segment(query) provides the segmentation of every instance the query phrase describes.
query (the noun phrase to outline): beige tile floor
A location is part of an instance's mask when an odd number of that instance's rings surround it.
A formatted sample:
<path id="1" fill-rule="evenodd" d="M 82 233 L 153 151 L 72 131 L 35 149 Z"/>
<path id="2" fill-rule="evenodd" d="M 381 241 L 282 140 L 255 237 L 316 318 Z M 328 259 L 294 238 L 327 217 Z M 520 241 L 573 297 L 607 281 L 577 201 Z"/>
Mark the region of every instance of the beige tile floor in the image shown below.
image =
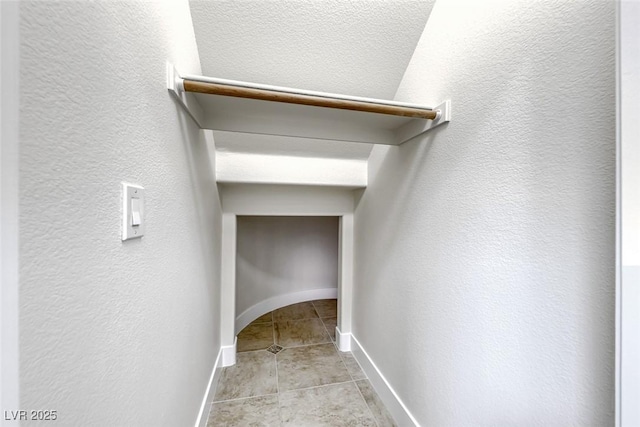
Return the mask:
<path id="1" fill-rule="evenodd" d="M 335 346 L 336 300 L 320 300 L 296 304 L 278 309 L 257 319 L 239 333 L 237 344 L 237 364 L 223 370 L 210 411 L 207 425 L 212 427 L 237 426 L 285 426 L 300 427 L 323 426 L 365 426 L 380 427 L 395 426 L 390 415 L 373 389 L 369 381 L 350 352 L 339 352 Z"/>

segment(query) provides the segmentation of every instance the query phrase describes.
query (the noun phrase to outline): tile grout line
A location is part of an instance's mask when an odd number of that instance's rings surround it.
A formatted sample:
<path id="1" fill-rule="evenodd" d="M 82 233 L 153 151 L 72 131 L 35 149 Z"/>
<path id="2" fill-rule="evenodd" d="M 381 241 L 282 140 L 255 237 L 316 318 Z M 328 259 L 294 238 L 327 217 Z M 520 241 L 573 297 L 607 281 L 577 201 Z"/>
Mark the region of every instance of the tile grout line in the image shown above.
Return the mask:
<path id="1" fill-rule="evenodd" d="M 284 427 L 284 421 L 282 412 L 282 408 L 280 396 L 279 383 L 278 358 L 278 355 L 282 350 L 275 354 L 276 371 L 277 393 L 278 416 L 279 422 L 280 427 Z M 271 314 L 272 316 L 272 325 L 273 329 L 274 345 L 280 345 L 276 342 L 275 319 L 273 310 Z"/>
<path id="2" fill-rule="evenodd" d="M 295 349 L 299 348 L 312 346 L 321 345 L 333 344 L 335 347 L 335 342 L 330 340 L 330 341 L 314 343 L 304 344 L 286 347 L 279 344 L 275 344 L 275 345 L 279 345 L 283 349 L 280 351 L 284 350 L 289 349 Z M 241 353 L 243 354 L 256 352 L 267 351 L 267 349 L 259 349 L 257 350 L 253 350 L 238 352 L 236 353 Z"/>
<path id="3" fill-rule="evenodd" d="M 262 349 L 253 350 L 237 352 L 237 354 L 246 354 L 260 352 L 268 350 L 264 348 Z"/>
<path id="4" fill-rule="evenodd" d="M 321 320 L 325 329 L 326 332 L 328 333 L 330 341 L 332 342 L 336 341 L 331 339 L 331 334 L 327 327 L 327 326 L 323 319 L 321 317 Z M 335 334 L 335 331 L 334 332 Z"/>
<path id="5" fill-rule="evenodd" d="M 277 345 L 276 340 L 275 322 L 272 321 L 271 323 L 272 327 L 272 345 Z M 271 315 L 273 321 L 273 312 L 271 312 Z"/>
<path id="6" fill-rule="evenodd" d="M 276 381 L 276 392 L 279 396 L 279 377 L 278 368 L 277 357 L 277 353 L 275 353 L 274 356 L 275 369 Z M 274 345 L 279 345 L 276 342 L 275 331 L 275 327 L 272 328 Z"/>
<path id="7" fill-rule="evenodd" d="M 312 301 L 311 300 L 312 307 L 313 305 L 314 310 L 318 316 L 318 318 L 320 318 L 320 314 L 316 306 L 315 307 L 315 303 Z"/>
<path id="8" fill-rule="evenodd" d="M 323 320 L 317 316 L 313 318 L 293 320 L 283 320 L 283 322 L 287 322 L 296 323 L 304 321 L 314 320 L 318 319 L 321 323 L 323 329 L 327 335 L 328 341 L 303 344 L 289 346 L 281 345 L 277 343 L 275 344 L 280 346 L 284 348 L 282 349 L 296 348 L 314 345 L 332 343 L 331 337 L 327 330 Z M 275 335 L 275 324 L 278 323 L 274 321 L 273 323 L 274 331 Z M 275 338 L 274 341 L 275 343 Z"/>
<path id="9" fill-rule="evenodd" d="M 346 363 L 341 353 L 343 353 L 336 347 L 338 346 L 334 344 L 334 345 L 336 348 L 336 350 L 345 369 L 354 382 L 357 381 L 353 376 L 351 372 L 346 365 Z"/>
<path id="10" fill-rule="evenodd" d="M 278 416 L 280 423 L 280 427 L 284 426 L 284 422 L 282 412 L 282 407 L 279 394 L 278 395 L 277 399 L 278 409 Z"/>
<path id="11" fill-rule="evenodd" d="M 236 398 L 217 401 L 212 402 L 212 405 L 222 403 L 232 402 L 237 401 L 251 399 L 270 396 L 274 396 L 278 394 L 276 393 L 266 393 L 268 394 L 263 394 L 252 396 L 244 397 L 240 397 Z"/>
<path id="12" fill-rule="evenodd" d="M 373 412 L 371 407 L 364 397 L 361 390 L 357 383 L 357 381 L 354 381 L 354 384 L 358 392 L 366 406 L 372 418 L 376 425 L 376 426 L 380 427 L 377 419 L 373 413 Z"/>
<path id="13" fill-rule="evenodd" d="M 257 398 L 271 396 L 276 396 L 280 405 L 280 394 L 279 387 L 277 387 L 277 393 L 271 393 L 263 394 L 252 396 L 241 397 L 210 402 L 210 413 L 212 409 L 215 404 L 232 402 Z M 355 383 L 362 380 L 351 380 L 333 383 L 329 383 L 316 386 L 307 387 L 288 390 L 285 391 L 285 393 L 292 392 L 304 391 L 326 387 L 351 383 L 354 383 L 360 394 L 362 396 L 361 392 Z"/>
<path id="14" fill-rule="evenodd" d="M 282 410 L 280 398 L 279 382 L 278 359 L 278 353 L 274 354 L 275 371 L 276 377 L 276 394 L 278 410 L 278 416 L 280 427 L 284 425 L 282 414 Z M 275 322 L 272 323 L 273 333 L 273 337 L 274 345 L 278 345 L 276 341 Z M 272 320 L 273 318 L 273 311 L 272 313 Z"/>
<path id="15" fill-rule="evenodd" d="M 354 357 L 351 351 L 344 352 L 346 355 L 346 353 L 350 354 L 355 363 L 355 364 L 358 368 L 359 369 L 355 372 L 364 375 L 364 378 L 355 378 L 354 376 L 348 368 L 347 369 L 349 372 L 354 381 L 366 380 L 369 381 L 369 378 L 364 371 L 360 365 Z M 342 355 L 343 352 L 338 351 L 342 358 L 345 365 L 346 367 L 346 363 L 344 358 Z"/>
<path id="16" fill-rule="evenodd" d="M 293 319 L 283 319 L 275 321 L 272 322 L 274 323 L 293 322 L 298 322 L 303 321 L 314 320 L 318 319 L 322 321 L 322 318 L 318 317 L 307 317 L 309 318 Z M 266 323 L 271 323 L 269 322 L 263 322 Z"/>
<path id="17" fill-rule="evenodd" d="M 337 319 L 337 309 L 335 315 L 329 316 L 324 316 L 326 317 L 321 316 L 319 311 L 315 305 L 315 304 L 312 300 L 311 302 L 317 314 L 320 319 L 327 319 L 336 317 Z M 327 299 L 323 300 L 318 300 L 321 301 L 334 300 L 332 299 Z"/>
<path id="18" fill-rule="evenodd" d="M 352 380 L 347 380 L 349 381 L 345 381 L 333 383 L 324 384 L 320 385 L 307 387 L 288 390 L 287 390 L 282 393 L 296 392 L 301 391 L 305 391 L 320 388 L 332 386 L 337 385 L 341 385 L 351 383 L 356 381 Z"/>
<path id="19" fill-rule="evenodd" d="M 284 349 L 293 349 L 297 348 L 306 347 L 317 345 L 331 344 L 334 342 L 330 341 L 327 341 L 323 342 L 319 342 L 315 343 L 303 344 L 291 346 L 280 346 Z"/>

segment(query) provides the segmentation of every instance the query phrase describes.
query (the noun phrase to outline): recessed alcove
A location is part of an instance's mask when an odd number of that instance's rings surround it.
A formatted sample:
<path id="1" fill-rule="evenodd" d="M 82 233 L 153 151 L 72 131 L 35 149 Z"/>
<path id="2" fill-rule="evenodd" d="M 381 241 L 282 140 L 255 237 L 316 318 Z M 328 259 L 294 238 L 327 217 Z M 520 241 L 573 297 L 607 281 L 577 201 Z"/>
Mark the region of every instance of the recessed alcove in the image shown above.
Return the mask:
<path id="1" fill-rule="evenodd" d="M 339 218 L 334 216 L 237 216 L 236 275 L 236 312 L 235 333 L 239 333 L 248 324 L 266 313 L 291 304 L 308 301 L 336 298 L 338 293 Z"/>
<path id="2" fill-rule="evenodd" d="M 302 301 L 330 298 L 338 298 L 336 343 L 342 351 L 349 350 L 350 341 L 346 339 L 351 329 L 353 250 L 353 233 L 354 189 L 341 187 L 261 184 L 219 184 L 223 215 L 222 223 L 221 306 L 221 335 L 223 346 L 223 365 L 228 366 L 235 363 L 237 333 L 245 326 L 262 314 L 282 306 Z M 238 298 L 239 279 L 245 276 L 238 271 L 238 246 L 243 251 L 252 235 L 259 235 L 258 231 L 247 233 L 239 227 L 255 221 L 265 224 L 292 221 L 313 223 L 315 218 L 318 223 L 314 227 L 319 231 L 319 224 L 327 222 L 323 226 L 336 232 L 333 242 L 337 244 L 336 252 L 330 256 L 336 255 L 336 288 L 328 287 L 293 291 L 269 296 L 265 294 L 251 302 L 244 296 Z M 261 246 L 268 244 L 262 241 Z"/>

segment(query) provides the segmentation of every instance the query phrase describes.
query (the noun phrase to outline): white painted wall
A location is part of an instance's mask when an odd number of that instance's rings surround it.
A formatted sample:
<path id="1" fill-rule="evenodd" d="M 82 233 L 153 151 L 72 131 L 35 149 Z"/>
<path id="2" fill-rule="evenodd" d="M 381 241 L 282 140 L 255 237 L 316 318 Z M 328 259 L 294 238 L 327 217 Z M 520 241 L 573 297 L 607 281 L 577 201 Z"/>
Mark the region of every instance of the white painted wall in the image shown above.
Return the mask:
<path id="1" fill-rule="evenodd" d="M 164 62 L 171 61 L 181 70 L 198 74 L 200 67 L 187 1 L 141 2 L 34 2 L 21 2 L 20 231 L 20 402 L 22 409 L 57 409 L 59 425 L 123 426 L 134 425 L 182 426 L 194 424 L 220 347 L 219 326 L 219 295 L 221 210 L 212 169 L 214 150 L 212 137 L 199 130 L 166 91 Z M 120 181 L 142 184 L 146 191 L 146 234 L 141 240 L 120 241 Z"/>
<path id="2" fill-rule="evenodd" d="M 338 259 L 339 281 L 338 285 L 339 289 L 339 298 L 337 308 L 338 319 L 336 334 L 336 342 L 339 350 L 348 352 L 351 348 L 350 340 L 352 328 L 353 286 L 354 244 L 354 213 L 349 213 L 340 217 L 339 228 L 339 255 Z"/>
<path id="3" fill-rule="evenodd" d="M 217 152 L 252 154 L 277 155 L 336 159 L 367 160 L 373 146 L 369 144 L 352 142 L 290 137 L 279 135 L 255 134 L 218 131 L 214 131 Z"/>
<path id="4" fill-rule="evenodd" d="M 18 185 L 19 169 L 19 81 L 20 77 L 19 54 L 19 3 L 15 1 L 0 2 L 0 409 L 9 410 L 19 408 L 19 364 L 18 291 L 19 287 L 18 274 L 18 260 L 19 240 L 18 231 L 19 213 L 18 209 L 19 191 Z M 4 415 L 0 421 L 0 425 L 6 424 Z"/>
<path id="5" fill-rule="evenodd" d="M 217 152 L 216 163 L 216 173 L 217 181 L 221 183 L 276 184 L 310 185 L 319 186 L 366 187 L 367 181 L 367 161 L 358 159 L 335 159 L 294 156 L 254 154 L 230 152 Z"/>
<path id="6" fill-rule="evenodd" d="M 236 313 L 239 314 L 264 300 L 292 293 L 338 287 L 338 217 L 330 217 L 252 216 L 237 216 L 236 294 Z"/>
<path id="7" fill-rule="evenodd" d="M 339 216 L 353 212 L 354 206 L 353 191 L 345 188 L 326 187 L 320 186 L 285 185 L 226 184 L 221 186 L 220 195 L 224 212 L 233 213 L 237 215 L 259 215 L 268 216 L 277 215 L 300 216 Z"/>
<path id="8" fill-rule="evenodd" d="M 640 346 L 640 191 L 640 168 L 640 123 L 638 119 L 640 112 L 640 0 L 620 1 L 619 88 L 620 92 L 620 151 L 618 175 L 619 179 L 619 218 L 620 222 L 619 259 L 621 269 L 619 273 L 619 296 L 620 300 L 618 329 L 620 344 L 618 352 L 620 373 L 619 392 L 619 411 L 620 427 L 631 427 L 640 425 Z"/>
<path id="9" fill-rule="evenodd" d="M 221 340 L 224 351 L 224 366 L 235 364 L 235 354 L 236 334 L 235 329 L 236 315 L 235 311 L 236 285 L 236 280 L 237 226 L 236 215 L 224 212 L 222 219 L 221 273 Z"/>
<path id="10" fill-rule="evenodd" d="M 452 122 L 400 147 L 375 147 L 369 162 L 369 184 L 356 208 L 353 334 L 421 426 L 542 425 L 546 426 L 605 426 L 614 424 L 615 158 L 615 3 L 607 1 L 487 1 L 438 0 L 395 99 L 432 104 L 451 98 L 453 105 Z"/>

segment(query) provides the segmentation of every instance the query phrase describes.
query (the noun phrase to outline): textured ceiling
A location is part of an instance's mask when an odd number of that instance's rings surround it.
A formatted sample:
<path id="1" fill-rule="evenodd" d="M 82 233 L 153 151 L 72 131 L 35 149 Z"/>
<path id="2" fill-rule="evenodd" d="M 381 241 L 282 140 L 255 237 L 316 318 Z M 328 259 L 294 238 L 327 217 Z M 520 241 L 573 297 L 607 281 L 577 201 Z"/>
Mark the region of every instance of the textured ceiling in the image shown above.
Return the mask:
<path id="1" fill-rule="evenodd" d="M 217 0 L 213 1 L 191 0 L 190 5 L 203 74 L 208 76 L 352 95 L 389 99 L 393 98 L 424 28 L 435 0 L 283 0 Z"/>

